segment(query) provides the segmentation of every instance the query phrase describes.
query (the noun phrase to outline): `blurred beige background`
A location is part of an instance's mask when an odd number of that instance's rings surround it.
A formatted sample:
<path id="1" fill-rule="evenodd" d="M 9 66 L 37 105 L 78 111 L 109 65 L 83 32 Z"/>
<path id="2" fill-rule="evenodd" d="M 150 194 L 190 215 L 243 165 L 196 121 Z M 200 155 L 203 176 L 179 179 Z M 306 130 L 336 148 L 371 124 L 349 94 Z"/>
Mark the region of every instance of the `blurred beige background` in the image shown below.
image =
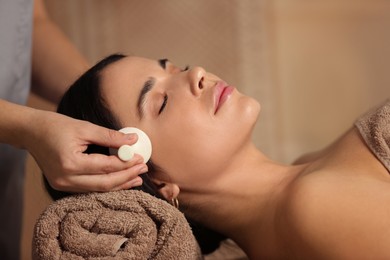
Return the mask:
<path id="1" fill-rule="evenodd" d="M 262 110 L 254 135 L 255 144 L 273 159 L 288 163 L 303 153 L 322 148 L 349 128 L 361 113 L 390 97 L 390 2 L 386 0 L 227 0 L 223 1 L 197 0 L 164 0 L 156 1 L 116 0 L 107 1 L 101 0 L 46 0 L 47 6 L 52 17 L 92 63 L 109 54 L 119 52 L 153 58 L 167 58 L 179 65 L 200 65 L 220 76 L 246 94 L 253 96 L 261 102 Z M 42 190 L 40 172 L 33 160 L 29 157 L 26 181 L 24 230 L 22 242 L 22 259 L 30 259 L 32 230 L 36 219 L 50 201 Z M 30 96 L 30 106 L 54 110 L 54 105 L 46 103 L 36 97 Z"/>

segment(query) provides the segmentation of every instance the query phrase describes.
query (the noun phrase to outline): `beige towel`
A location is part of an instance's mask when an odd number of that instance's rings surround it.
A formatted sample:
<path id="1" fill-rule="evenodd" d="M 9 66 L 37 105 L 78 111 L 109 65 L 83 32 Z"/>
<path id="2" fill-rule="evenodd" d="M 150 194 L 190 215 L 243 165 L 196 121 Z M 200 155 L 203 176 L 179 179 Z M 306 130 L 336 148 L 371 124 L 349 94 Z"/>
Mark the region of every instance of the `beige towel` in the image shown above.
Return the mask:
<path id="1" fill-rule="evenodd" d="M 390 173 L 390 98 L 385 103 L 378 107 L 370 111 L 357 120 L 355 124 L 366 143 L 371 150 L 387 169 Z"/>
<path id="2" fill-rule="evenodd" d="M 50 259 L 75 260 L 90 259 L 88 260 L 108 259 L 202 259 L 199 247 L 183 214 L 175 208 L 164 201 L 160 200 L 140 191 L 127 190 L 114 192 L 82 194 L 68 197 L 53 203 L 41 214 L 35 226 L 33 240 L 33 259 L 38 260 Z"/>

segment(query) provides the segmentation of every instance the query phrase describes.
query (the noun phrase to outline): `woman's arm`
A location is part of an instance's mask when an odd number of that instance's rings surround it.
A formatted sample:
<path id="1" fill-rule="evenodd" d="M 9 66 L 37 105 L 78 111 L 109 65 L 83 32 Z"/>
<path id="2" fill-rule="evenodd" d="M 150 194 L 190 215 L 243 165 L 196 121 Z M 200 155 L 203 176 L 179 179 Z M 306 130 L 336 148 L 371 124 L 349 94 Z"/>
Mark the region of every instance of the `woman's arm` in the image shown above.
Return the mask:
<path id="1" fill-rule="evenodd" d="M 34 0 L 34 7 L 33 47 L 32 54 L 32 89 L 35 93 L 52 102 L 58 103 L 63 94 L 70 85 L 89 67 L 88 63 L 84 57 L 57 26 L 51 20 L 46 11 L 44 4 L 42 0 Z"/>

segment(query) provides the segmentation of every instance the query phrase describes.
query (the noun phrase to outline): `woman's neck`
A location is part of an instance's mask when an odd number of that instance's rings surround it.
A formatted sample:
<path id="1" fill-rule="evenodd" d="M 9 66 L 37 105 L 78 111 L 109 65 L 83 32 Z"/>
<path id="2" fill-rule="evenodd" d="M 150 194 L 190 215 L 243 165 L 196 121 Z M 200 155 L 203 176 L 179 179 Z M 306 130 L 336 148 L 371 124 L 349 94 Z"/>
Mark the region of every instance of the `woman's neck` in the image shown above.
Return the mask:
<path id="1" fill-rule="evenodd" d="M 184 203 L 190 201 L 188 215 L 206 226 L 226 235 L 234 240 L 250 255 L 254 248 L 259 249 L 259 244 L 269 249 L 276 246 L 275 233 L 273 229 L 277 214 L 278 205 L 283 201 L 283 197 L 289 185 L 306 167 L 305 165 L 297 166 L 288 166 L 279 164 L 270 160 L 252 145 L 248 145 L 241 153 L 235 156 L 235 160 L 230 163 L 226 171 L 219 179 L 200 189 L 182 190 L 180 196 Z"/>

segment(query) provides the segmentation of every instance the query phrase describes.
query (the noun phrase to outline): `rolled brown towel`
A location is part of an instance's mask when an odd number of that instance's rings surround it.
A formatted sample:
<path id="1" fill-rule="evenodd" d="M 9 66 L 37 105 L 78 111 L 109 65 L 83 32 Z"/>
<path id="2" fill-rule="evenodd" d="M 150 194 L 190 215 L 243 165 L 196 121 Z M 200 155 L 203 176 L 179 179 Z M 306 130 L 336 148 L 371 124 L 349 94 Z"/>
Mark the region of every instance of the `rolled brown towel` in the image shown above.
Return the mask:
<path id="1" fill-rule="evenodd" d="M 87 259 L 92 260 L 117 259 L 202 259 L 199 247 L 183 214 L 171 205 L 163 201 L 141 191 L 127 190 L 104 193 L 91 193 L 71 196 L 52 203 L 41 215 L 36 222 L 33 239 L 32 254 L 34 260 L 47 260 L 64 259 L 80 260 Z"/>
<path id="2" fill-rule="evenodd" d="M 390 173 L 390 98 L 378 107 L 371 110 L 356 121 L 355 124 L 359 131 L 361 135 L 370 149 L 386 168 Z"/>

